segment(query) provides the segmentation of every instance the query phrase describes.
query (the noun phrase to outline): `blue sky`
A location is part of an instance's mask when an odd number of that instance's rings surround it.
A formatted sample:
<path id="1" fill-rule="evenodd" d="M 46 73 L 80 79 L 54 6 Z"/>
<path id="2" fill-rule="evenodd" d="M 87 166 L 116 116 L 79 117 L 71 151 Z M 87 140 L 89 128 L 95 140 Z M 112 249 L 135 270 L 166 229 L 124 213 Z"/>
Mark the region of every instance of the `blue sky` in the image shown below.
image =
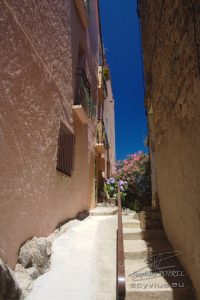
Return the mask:
<path id="1" fill-rule="evenodd" d="M 125 158 L 127 154 L 133 153 L 139 150 L 148 151 L 148 150 L 144 145 L 144 139 L 147 135 L 146 121 L 144 105 L 144 95 L 142 67 L 140 41 L 138 17 L 137 14 L 137 0 L 100 0 L 100 8 L 102 32 L 103 36 L 103 41 L 106 52 L 107 61 L 110 67 L 112 79 L 112 84 L 115 103 L 116 140 L 116 160 Z"/>

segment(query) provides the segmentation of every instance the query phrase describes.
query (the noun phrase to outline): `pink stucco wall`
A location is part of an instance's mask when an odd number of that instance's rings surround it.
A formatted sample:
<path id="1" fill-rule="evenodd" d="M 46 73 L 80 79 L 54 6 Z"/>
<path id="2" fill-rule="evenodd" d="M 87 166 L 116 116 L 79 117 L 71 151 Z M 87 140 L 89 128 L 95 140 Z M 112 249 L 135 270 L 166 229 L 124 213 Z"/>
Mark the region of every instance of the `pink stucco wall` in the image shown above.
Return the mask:
<path id="1" fill-rule="evenodd" d="M 93 12 L 89 27 L 85 32 L 72 0 L 51 0 L 29 1 L 1 0 L 0 5 L 0 16 L 1 20 L 0 35 L 0 46 L 1 50 L 0 61 L 1 70 L 0 75 L 1 104 L 0 109 L 0 228 L 0 256 L 12 267 L 16 262 L 20 245 L 32 236 L 38 236 L 47 235 L 54 230 L 57 224 L 69 218 L 73 218 L 78 212 L 88 208 L 91 201 L 93 180 L 90 175 L 93 167 L 93 152 L 95 137 L 95 121 L 90 121 L 88 128 L 72 115 L 72 107 L 75 95 L 76 78 L 75 74 L 78 58 L 79 45 L 84 49 L 86 57 L 86 69 L 92 88 L 92 97 L 96 103 L 97 99 L 98 34 L 98 14 L 96 0 L 92 1 Z M 56 163 L 58 132 L 61 120 L 76 134 L 74 175 L 70 178 L 56 171 Z"/>

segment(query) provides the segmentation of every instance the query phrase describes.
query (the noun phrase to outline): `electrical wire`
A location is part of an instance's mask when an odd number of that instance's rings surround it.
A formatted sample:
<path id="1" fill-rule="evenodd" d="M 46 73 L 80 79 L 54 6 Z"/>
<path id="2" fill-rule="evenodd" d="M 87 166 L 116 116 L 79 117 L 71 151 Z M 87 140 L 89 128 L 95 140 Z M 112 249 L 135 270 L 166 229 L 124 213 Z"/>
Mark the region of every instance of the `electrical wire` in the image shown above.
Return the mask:
<path id="1" fill-rule="evenodd" d="M 126 134 L 121 145 L 120 153 L 125 145 L 126 145 L 128 137 L 130 136 L 130 133 L 133 127 L 135 120 L 136 122 L 135 116 L 135 112 L 136 114 L 138 106 L 139 102 L 138 99 L 139 101 L 139 95 L 141 88 L 141 82 L 140 82 L 137 89 L 136 97 L 134 99 L 135 101 L 133 103 L 133 111 L 131 115 L 132 116 L 130 121 L 129 124 Z"/>
<path id="2" fill-rule="evenodd" d="M 157 28 L 155 41 L 154 45 L 151 59 L 150 64 L 149 72 L 152 73 L 153 59 L 154 61 L 155 52 L 157 45 L 158 38 L 159 34 L 159 31 L 161 26 L 160 26 L 163 14 L 163 10 L 165 2 L 165 0 L 162 0 L 162 2 L 161 6 L 159 19 L 158 23 L 158 27 Z"/>
<path id="3" fill-rule="evenodd" d="M 126 145 L 127 141 L 128 138 L 135 122 L 136 121 L 135 114 L 137 111 L 138 106 L 139 102 L 139 96 L 141 88 L 141 82 L 139 82 L 136 95 L 135 102 L 133 102 L 133 110 L 132 115 L 128 128 L 127 132 L 121 145 L 121 146 L 120 153 L 125 145 Z M 137 10 L 138 20 L 139 34 L 140 52 L 141 60 L 142 68 L 141 66 L 142 72 L 142 80 L 143 96 L 145 96 L 145 82 L 144 73 L 143 56 L 142 46 L 141 29 L 140 15 L 139 6 L 139 1 L 137 1 Z"/>
<path id="4" fill-rule="evenodd" d="M 195 9 L 195 5 L 193 1 L 194 0 L 191 0 L 192 8 L 193 25 L 194 31 L 194 38 L 196 47 L 197 57 L 198 68 L 199 74 L 200 76 L 200 52 L 199 54 L 200 49 L 200 45 L 197 40 L 197 30 L 196 26 L 197 28 L 196 19 Z"/>
<path id="5" fill-rule="evenodd" d="M 143 85 L 144 97 L 145 95 L 145 82 L 144 67 L 143 49 L 142 46 L 142 31 L 141 26 L 140 11 L 139 0 L 137 0 L 137 13 L 138 17 L 139 33 L 140 49 L 141 60 L 142 66 L 142 75 Z"/>

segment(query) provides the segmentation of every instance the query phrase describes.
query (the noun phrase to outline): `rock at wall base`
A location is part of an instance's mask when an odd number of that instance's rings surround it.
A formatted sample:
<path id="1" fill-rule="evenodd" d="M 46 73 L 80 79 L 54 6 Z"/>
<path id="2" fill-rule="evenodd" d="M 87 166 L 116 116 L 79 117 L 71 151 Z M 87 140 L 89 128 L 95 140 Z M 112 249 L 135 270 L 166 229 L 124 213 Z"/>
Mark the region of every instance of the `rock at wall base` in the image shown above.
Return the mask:
<path id="1" fill-rule="evenodd" d="M 21 265 L 25 268 L 35 267 L 39 270 L 41 274 L 45 273 L 48 269 L 49 265 L 49 259 L 51 255 L 51 250 L 52 240 L 49 238 L 39 237 L 41 238 L 34 237 L 34 238 L 26 242 L 21 248 L 19 254 L 19 261 Z"/>

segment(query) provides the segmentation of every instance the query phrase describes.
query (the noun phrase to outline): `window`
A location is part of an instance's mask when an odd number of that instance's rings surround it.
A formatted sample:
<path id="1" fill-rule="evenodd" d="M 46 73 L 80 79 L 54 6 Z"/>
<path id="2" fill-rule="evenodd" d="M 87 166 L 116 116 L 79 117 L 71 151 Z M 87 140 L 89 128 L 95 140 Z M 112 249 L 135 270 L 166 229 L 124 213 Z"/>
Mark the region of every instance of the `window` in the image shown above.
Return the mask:
<path id="1" fill-rule="evenodd" d="M 63 124 L 65 123 L 61 123 L 59 131 L 58 144 L 57 161 L 57 165 L 56 169 L 61 172 L 69 176 L 72 176 L 74 165 L 74 154 L 75 138 L 71 131 Z"/>

